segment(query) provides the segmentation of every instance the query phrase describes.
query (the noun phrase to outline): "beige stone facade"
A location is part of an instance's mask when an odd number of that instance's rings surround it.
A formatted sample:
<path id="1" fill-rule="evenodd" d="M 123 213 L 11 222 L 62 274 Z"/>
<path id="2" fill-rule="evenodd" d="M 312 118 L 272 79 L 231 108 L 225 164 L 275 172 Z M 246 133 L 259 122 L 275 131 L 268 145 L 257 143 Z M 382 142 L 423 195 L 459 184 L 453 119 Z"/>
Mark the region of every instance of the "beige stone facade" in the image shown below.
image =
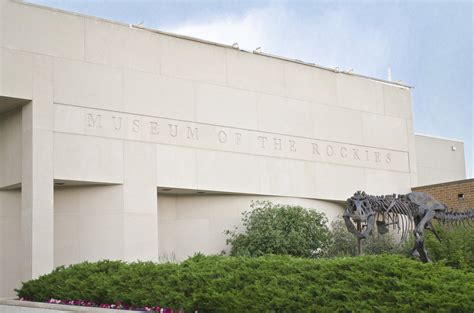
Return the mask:
<path id="1" fill-rule="evenodd" d="M 229 46 L 191 39 L 23 3 L 0 0 L 0 296 L 11 296 L 20 282 L 51 271 L 55 266 L 99 259 L 150 260 L 183 259 L 196 252 L 219 253 L 226 248 L 223 231 L 239 225 L 241 212 L 248 209 L 251 201 L 268 199 L 274 202 L 296 204 L 325 212 L 331 221 L 340 213 L 343 201 L 359 189 L 375 194 L 409 192 L 417 183 L 418 172 L 410 92 L 407 86 L 314 66 L 267 55 L 240 51 Z"/>
<path id="2" fill-rule="evenodd" d="M 466 173 L 464 149 L 464 142 L 457 140 L 440 138 L 417 134 L 415 136 L 417 160 L 418 182 L 418 186 L 422 186 L 453 181 L 462 180 L 466 178 Z"/>

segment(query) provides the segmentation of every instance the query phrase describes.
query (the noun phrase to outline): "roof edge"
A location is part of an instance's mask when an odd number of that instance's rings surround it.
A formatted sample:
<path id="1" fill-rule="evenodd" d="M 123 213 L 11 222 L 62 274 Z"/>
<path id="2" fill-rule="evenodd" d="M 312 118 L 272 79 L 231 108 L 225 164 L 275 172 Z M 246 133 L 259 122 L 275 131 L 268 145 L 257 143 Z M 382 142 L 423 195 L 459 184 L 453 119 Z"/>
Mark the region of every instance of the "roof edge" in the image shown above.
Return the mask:
<path id="1" fill-rule="evenodd" d="M 438 187 L 456 184 L 463 183 L 467 183 L 474 182 L 474 178 L 468 178 L 464 179 L 445 182 L 432 184 L 413 187 L 411 189 L 416 191 L 416 189 L 434 187 Z"/>
<path id="2" fill-rule="evenodd" d="M 408 89 L 414 89 L 413 86 L 369 76 L 340 70 L 336 68 L 331 68 L 315 64 L 316 63 L 306 62 L 296 59 L 260 52 L 262 53 L 251 52 L 246 50 L 234 48 L 230 45 L 220 43 L 189 36 L 173 33 L 131 24 L 121 22 L 99 17 L 73 12 L 47 6 L 28 2 L 21 0 L 10 0 L 11 2 L 34 7 L 76 16 L 97 20 L 114 24 L 142 30 L 186 40 L 227 48 L 246 53 L 250 53 L 276 59 L 316 68 L 328 71 L 366 79 L 397 87 L 400 87 Z"/>
<path id="3" fill-rule="evenodd" d="M 447 141 L 452 141 L 464 144 L 465 141 L 464 140 L 451 138 L 444 137 L 432 135 L 423 134 L 421 133 L 416 133 L 415 131 L 414 135 L 417 136 L 426 137 L 430 138 L 439 139 Z"/>

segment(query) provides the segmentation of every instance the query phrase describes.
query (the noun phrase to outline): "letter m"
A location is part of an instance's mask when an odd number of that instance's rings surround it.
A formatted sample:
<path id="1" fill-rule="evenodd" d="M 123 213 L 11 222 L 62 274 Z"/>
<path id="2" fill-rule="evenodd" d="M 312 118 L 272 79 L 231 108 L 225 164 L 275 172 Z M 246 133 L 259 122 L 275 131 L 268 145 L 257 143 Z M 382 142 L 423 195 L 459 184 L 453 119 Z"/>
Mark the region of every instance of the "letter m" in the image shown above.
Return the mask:
<path id="1" fill-rule="evenodd" d="M 102 128 L 101 123 L 101 115 L 97 114 L 95 115 L 90 113 L 88 114 L 87 115 L 87 126 L 95 128 Z"/>
<path id="2" fill-rule="evenodd" d="M 194 128 L 194 131 L 191 127 L 187 127 L 187 138 L 190 139 L 198 140 L 199 139 L 198 136 L 198 128 Z"/>

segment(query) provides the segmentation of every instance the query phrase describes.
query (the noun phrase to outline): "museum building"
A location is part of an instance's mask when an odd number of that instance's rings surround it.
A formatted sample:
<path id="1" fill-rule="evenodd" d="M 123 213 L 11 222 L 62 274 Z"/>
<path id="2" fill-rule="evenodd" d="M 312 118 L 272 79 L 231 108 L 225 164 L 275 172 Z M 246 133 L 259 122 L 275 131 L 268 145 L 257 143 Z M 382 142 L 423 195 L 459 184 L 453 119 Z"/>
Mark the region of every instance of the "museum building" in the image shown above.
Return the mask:
<path id="1" fill-rule="evenodd" d="M 464 148 L 461 142 L 414 134 L 410 87 L 402 84 L 363 76 L 258 52 L 245 51 L 229 46 L 14 1 L 0 0 L 0 296 L 11 296 L 20 282 L 51 271 L 56 266 L 103 259 L 138 260 L 181 260 L 197 252 L 213 254 L 226 250 L 224 230 L 240 225 L 241 215 L 255 199 L 298 205 L 324 212 L 331 221 L 341 214 L 344 201 L 359 189 L 374 194 L 408 193 L 412 187 L 465 179 Z"/>

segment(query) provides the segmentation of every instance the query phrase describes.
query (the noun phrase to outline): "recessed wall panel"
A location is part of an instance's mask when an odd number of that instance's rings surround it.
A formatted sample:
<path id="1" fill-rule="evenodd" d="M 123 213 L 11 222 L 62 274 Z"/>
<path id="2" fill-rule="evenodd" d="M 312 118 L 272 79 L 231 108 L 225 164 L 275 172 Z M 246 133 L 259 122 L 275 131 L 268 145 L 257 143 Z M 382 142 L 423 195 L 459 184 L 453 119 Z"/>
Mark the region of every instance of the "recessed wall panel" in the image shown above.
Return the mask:
<path id="1" fill-rule="evenodd" d="M 18 184 L 21 183 L 22 169 L 22 117 L 21 108 L 7 113 L 0 114 L 0 188 Z"/>
<path id="2" fill-rule="evenodd" d="M 54 154 L 54 178 L 62 180 L 82 181 L 91 182 L 118 183 L 123 183 L 123 144 L 121 141 L 89 136 L 76 135 L 56 133 L 54 136 L 54 143 L 55 147 Z"/>

